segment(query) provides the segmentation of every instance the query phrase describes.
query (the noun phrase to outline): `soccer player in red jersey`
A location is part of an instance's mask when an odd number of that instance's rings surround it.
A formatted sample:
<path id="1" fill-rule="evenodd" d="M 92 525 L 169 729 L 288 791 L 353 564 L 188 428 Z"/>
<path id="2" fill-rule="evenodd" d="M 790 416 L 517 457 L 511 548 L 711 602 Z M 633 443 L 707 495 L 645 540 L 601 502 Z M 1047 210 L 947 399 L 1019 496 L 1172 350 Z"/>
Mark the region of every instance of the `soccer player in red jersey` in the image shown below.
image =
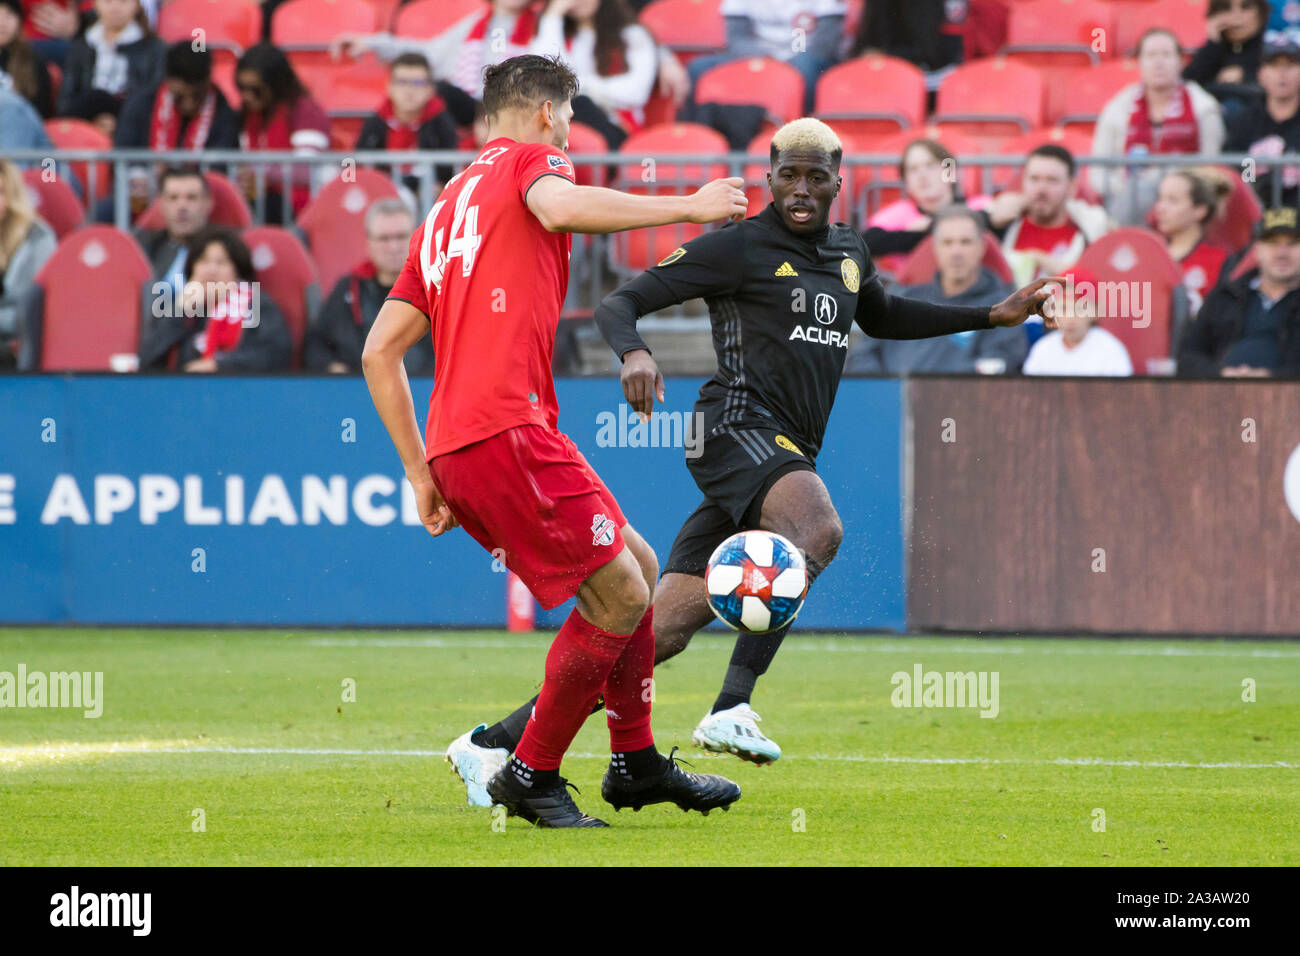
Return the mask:
<path id="1" fill-rule="evenodd" d="M 367 339 L 362 363 L 373 400 L 401 457 L 425 526 L 435 537 L 458 525 L 520 576 L 543 606 L 549 609 L 576 595 L 577 603 L 549 650 L 540 697 L 512 759 L 489 779 L 465 782 L 484 791 L 479 797 L 541 826 L 605 826 L 577 809 L 558 770 L 565 751 L 603 694 L 613 754 L 601 793 L 615 808 L 665 802 L 705 812 L 738 800 L 740 788 L 720 776 L 689 774 L 656 751 L 650 727 L 650 681 L 655 653 L 650 602 L 658 572 L 654 551 L 627 522 L 612 495 L 569 439 L 557 430 L 557 404 L 550 370 L 554 337 L 567 284 L 572 232 L 601 233 L 682 222 L 704 223 L 745 216 L 741 179 L 715 180 L 690 196 L 633 196 L 602 188 L 578 186 L 565 153 L 577 79 L 560 60 L 527 54 L 487 68 L 483 101 L 490 137 L 479 157 L 449 182 L 410 244 L 408 259 Z M 432 331 L 436 378 L 423 442 L 419 433 L 402 359 L 407 349 Z"/>

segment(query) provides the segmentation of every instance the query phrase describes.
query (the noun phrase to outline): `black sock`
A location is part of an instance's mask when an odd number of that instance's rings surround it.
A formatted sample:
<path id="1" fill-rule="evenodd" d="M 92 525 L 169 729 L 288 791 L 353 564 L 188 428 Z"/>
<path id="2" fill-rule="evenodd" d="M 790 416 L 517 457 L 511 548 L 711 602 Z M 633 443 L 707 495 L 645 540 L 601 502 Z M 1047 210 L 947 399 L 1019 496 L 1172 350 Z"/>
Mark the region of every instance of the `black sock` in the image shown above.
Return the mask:
<path id="1" fill-rule="evenodd" d="M 507 766 L 517 779 L 527 787 L 541 790 L 546 789 L 559 785 L 559 769 L 547 770 L 537 770 L 528 766 L 513 755 Z"/>
<path id="2" fill-rule="evenodd" d="M 539 697 L 534 697 L 498 723 L 471 735 L 471 743 L 477 746 L 488 748 L 502 748 L 511 753 L 516 749 Z M 597 701 L 591 713 L 596 713 L 604 708 L 603 694 Z"/>
<path id="3" fill-rule="evenodd" d="M 788 625 L 780 630 L 766 634 L 741 634 L 737 637 L 722 689 L 710 712 L 715 713 L 749 701 L 758 677 L 765 673 L 791 626 Z"/>
<path id="4" fill-rule="evenodd" d="M 616 752 L 611 755 L 611 767 L 617 775 L 629 778 L 640 778 L 658 776 L 666 769 L 667 761 L 657 750 L 656 746 L 652 745 L 641 750 L 629 752 Z"/>

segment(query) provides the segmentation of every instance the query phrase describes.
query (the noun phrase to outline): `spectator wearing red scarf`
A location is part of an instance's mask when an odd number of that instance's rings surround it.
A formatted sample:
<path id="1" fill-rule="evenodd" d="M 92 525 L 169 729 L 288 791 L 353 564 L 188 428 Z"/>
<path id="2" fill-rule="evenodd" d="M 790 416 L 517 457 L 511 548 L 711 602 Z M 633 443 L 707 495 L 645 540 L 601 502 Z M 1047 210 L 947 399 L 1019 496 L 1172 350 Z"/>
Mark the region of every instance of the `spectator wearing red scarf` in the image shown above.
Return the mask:
<path id="1" fill-rule="evenodd" d="M 399 57 L 391 63 L 387 98 L 376 112 L 366 119 L 355 145 L 356 150 L 456 150 L 460 139 L 456 124 L 436 86 L 433 73 L 426 59 L 421 54 L 409 53 Z M 439 183 L 445 183 L 454 174 L 450 166 L 439 165 L 434 173 Z M 408 177 L 408 185 L 418 194 L 418 178 Z"/>
<path id="2" fill-rule="evenodd" d="M 1096 124 L 1092 156 L 1143 156 L 1159 154 L 1214 154 L 1221 151 L 1226 134 L 1220 104 L 1195 82 L 1183 81 L 1180 76 L 1183 50 L 1175 36 L 1165 28 L 1152 28 L 1143 35 L 1138 46 L 1139 82 L 1122 89 L 1103 109 Z M 1121 225 L 1140 225 L 1154 201 L 1163 170 L 1154 166 L 1133 167 L 1131 171 L 1119 167 L 1095 165 L 1089 170 L 1091 185 L 1105 200 L 1108 212 Z"/>
<path id="3" fill-rule="evenodd" d="M 118 148 L 147 148 L 158 151 L 217 149 L 237 149 L 239 145 L 240 120 L 222 93 L 211 81 L 212 55 L 207 50 L 195 51 L 189 41 L 180 41 L 167 49 L 164 80 L 154 88 L 140 91 L 127 99 L 119 116 L 114 143 Z"/>
<path id="4" fill-rule="evenodd" d="M 167 302 L 158 301 L 154 319 L 142 332 L 139 359 L 140 370 L 166 369 L 174 362 L 186 372 L 276 371 L 288 368 L 294 344 L 282 313 L 256 280 L 249 249 L 233 229 L 209 225 L 194 235 L 189 244 L 182 295 L 178 299 L 165 292 Z"/>
<path id="5" fill-rule="evenodd" d="M 236 69 L 236 83 L 241 99 L 241 123 L 240 148 L 246 151 L 290 151 L 300 154 L 315 154 L 329 147 L 329 124 L 325 112 L 309 95 L 283 52 L 268 42 L 250 47 L 239 59 Z M 274 164 L 266 167 L 267 200 L 265 212 L 267 222 L 279 224 L 289 219 L 284 208 L 284 187 L 281 165 Z M 292 168 L 290 194 L 293 214 L 299 213 L 310 197 L 311 166 L 300 165 Z M 252 166 L 240 167 L 238 178 L 250 200 L 255 196 L 255 175 Z"/>

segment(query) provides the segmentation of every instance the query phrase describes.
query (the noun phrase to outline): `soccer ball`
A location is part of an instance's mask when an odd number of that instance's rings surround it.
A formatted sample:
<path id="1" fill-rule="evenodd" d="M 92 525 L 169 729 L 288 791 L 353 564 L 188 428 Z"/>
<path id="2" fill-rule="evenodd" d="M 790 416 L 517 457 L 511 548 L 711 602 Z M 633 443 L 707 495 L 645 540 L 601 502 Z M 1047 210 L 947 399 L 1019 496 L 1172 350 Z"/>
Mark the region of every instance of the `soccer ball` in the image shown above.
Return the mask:
<path id="1" fill-rule="evenodd" d="M 801 608 L 807 592 L 808 582 L 806 565 L 802 554 L 793 543 L 781 535 L 761 530 L 752 530 L 734 534 L 719 545 L 708 561 L 705 577 L 709 603 L 716 616 L 731 628 L 749 633 L 762 634 L 782 628 L 794 620 Z"/>

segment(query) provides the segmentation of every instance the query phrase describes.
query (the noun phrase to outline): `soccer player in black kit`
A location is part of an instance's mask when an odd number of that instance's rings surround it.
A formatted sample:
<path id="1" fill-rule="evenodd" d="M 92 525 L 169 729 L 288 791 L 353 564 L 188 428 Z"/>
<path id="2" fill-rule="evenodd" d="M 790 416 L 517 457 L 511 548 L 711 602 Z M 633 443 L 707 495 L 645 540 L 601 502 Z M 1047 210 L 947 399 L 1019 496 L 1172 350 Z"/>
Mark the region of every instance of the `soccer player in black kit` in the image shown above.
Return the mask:
<path id="1" fill-rule="evenodd" d="M 654 593 L 656 664 L 682 652 L 694 634 L 713 620 L 703 578 L 708 558 L 719 543 L 739 530 L 762 529 L 785 535 L 805 553 L 810 582 L 831 563 L 842 538 L 841 523 L 815 465 L 845 361 L 851 321 L 875 338 L 914 339 L 1023 323 L 1032 314 L 1042 315 L 1051 328 L 1049 279 L 1039 279 L 991 308 L 941 306 L 886 294 L 860 233 L 846 224 L 828 224 L 830 208 L 841 187 L 841 144 L 834 131 L 816 119 L 804 118 L 786 125 L 772 137 L 768 180 L 773 202 L 758 215 L 695 238 L 606 298 L 595 314 L 602 335 L 623 362 L 621 381 L 628 402 L 645 417 L 664 396 L 664 381 L 648 348 L 635 329 L 638 318 L 692 298 L 704 298 L 710 314 L 718 371 L 701 389 L 695 409 L 704 427 L 703 453 L 686 464 L 705 498 L 678 532 Z M 764 764 L 780 758 L 780 748 L 759 731 L 749 703 L 757 678 L 766 671 L 789 628 L 761 635 L 739 634 L 717 701 L 693 734 L 694 745 Z M 531 712 L 531 702 L 492 727 L 481 726 L 454 741 L 446 756 L 474 794 L 478 763 L 490 768 L 503 763 L 522 733 Z"/>

